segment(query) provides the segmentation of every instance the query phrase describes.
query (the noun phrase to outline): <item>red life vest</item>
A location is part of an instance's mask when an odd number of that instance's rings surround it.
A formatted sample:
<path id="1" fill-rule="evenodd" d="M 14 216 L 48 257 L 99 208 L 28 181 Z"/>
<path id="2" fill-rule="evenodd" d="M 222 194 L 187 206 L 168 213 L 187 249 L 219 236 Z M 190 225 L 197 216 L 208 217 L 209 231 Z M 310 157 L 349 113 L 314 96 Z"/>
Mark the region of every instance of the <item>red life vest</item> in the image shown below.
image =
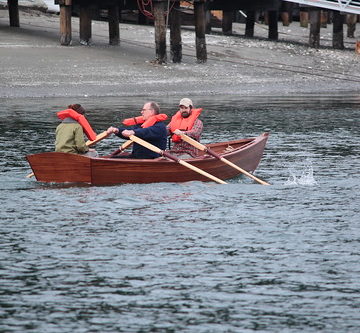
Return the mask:
<path id="1" fill-rule="evenodd" d="M 166 120 L 169 117 L 165 114 L 159 114 L 157 115 L 151 116 L 150 118 L 145 121 L 143 117 L 144 116 L 140 116 L 131 118 L 124 119 L 122 123 L 126 126 L 131 126 L 141 124 L 142 129 L 143 128 L 146 128 L 152 126 L 157 122 Z"/>
<path id="2" fill-rule="evenodd" d="M 57 116 L 62 120 L 63 120 L 68 117 L 69 117 L 77 121 L 82 127 L 84 132 L 88 138 L 88 139 L 92 141 L 96 139 L 96 134 L 91 127 L 91 126 L 85 117 L 85 116 L 79 113 L 72 109 L 68 109 L 61 111 L 57 112 Z"/>
<path id="3" fill-rule="evenodd" d="M 189 117 L 185 118 L 181 117 L 181 112 L 179 111 L 173 116 L 169 125 L 171 133 L 176 132 L 174 131 L 178 129 L 182 131 L 186 131 L 192 129 L 193 126 L 196 120 L 200 115 L 202 111 L 202 107 L 198 109 L 192 109 L 192 111 Z M 173 134 L 172 135 L 172 141 L 175 142 L 179 142 L 181 141 L 181 137 L 177 135 Z"/>

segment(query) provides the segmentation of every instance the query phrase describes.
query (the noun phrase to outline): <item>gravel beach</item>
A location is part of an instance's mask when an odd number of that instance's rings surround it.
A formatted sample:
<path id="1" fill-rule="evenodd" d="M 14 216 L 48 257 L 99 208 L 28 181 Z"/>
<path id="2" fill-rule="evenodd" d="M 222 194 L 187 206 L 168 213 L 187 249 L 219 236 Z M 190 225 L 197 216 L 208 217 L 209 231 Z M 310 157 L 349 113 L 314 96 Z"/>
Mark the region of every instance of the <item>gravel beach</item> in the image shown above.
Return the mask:
<path id="1" fill-rule="evenodd" d="M 321 30 L 321 46 L 318 50 L 307 47 L 309 29 L 299 27 L 299 22 L 294 22 L 286 28 L 279 21 L 279 42 L 267 41 L 267 26 L 260 24 L 255 25 L 255 39 L 243 38 L 245 25 L 238 23 L 233 24 L 234 36 L 222 36 L 216 28 L 213 34 L 206 36 L 208 59 L 206 64 L 197 64 L 195 53 L 195 34 L 191 26 L 182 30 L 183 60 L 181 64 L 172 64 L 169 58 L 166 65 L 158 65 L 151 62 L 155 58 L 154 27 L 120 23 L 120 46 L 108 46 L 108 22 L 92 21 L 92 42 L 89 47 L 79 44 L 79 22 L 77 17 L 72 18 L 73 36 L 72 45 L 68 47 L 59 45 L 59 15 L 30 10 L 20 10 L 20 28 L 9 27 L 8 10 L 0 9 L 0 98 L 100 96 L 163 96 L 177 94 L 215 95 L 219 94 L 240 95 L 284 95 L 289 94 L 358 92 L 360 88 L 360 55 L 355 53 L 355 39 L 345 38 L 345 50 L 335 50 L 331 48 L 332 28 L 330 24 Z M 344 35 L 346 35 L 346 25 L 344 25 Z M 358 29 L 354 35 L 359 36 Z"/>

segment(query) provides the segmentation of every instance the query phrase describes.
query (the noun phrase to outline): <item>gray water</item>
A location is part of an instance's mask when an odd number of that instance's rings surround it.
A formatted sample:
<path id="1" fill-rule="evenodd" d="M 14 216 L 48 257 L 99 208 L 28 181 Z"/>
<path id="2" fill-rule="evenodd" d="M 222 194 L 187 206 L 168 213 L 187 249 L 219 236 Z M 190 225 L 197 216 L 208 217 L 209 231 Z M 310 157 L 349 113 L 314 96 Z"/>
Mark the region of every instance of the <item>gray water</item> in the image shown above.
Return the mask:
<path id="1" fill-rule="evenodd" d="M 26 154 L 52 150 L 57 120 L 54 113 L 71 103 L 80 102 L 89 110 L 88 118 L 98 133 L 139 111 L 145 98 L 109 98 L 0 100 L 1 197 L 0 233 L 0 332 L 333 332 L 360 332 L 360 314 L 359 150 L 359 98 L 355 95 L 308 96 L 278 97 L 239 97 L 233 96 L 193 97 L 197 105 L 204 107 L 203 119 L 205 127 L 202 143 L 256 136 L 265 131 L 272 132 L 255 176 L 272 184 L 264 187 L 243 176 L 230 180 L 228 185 L 196 182 L 106 186 L 100 187 L 69 184 L 43 184 L 24 177 L 32 171 L 24 158 Z M 112 136 L 96 146 L 100 154 L 109 154 L 122 142 Z M 164 112 L 170 115 L 181 96 L 158 99 Z"/>

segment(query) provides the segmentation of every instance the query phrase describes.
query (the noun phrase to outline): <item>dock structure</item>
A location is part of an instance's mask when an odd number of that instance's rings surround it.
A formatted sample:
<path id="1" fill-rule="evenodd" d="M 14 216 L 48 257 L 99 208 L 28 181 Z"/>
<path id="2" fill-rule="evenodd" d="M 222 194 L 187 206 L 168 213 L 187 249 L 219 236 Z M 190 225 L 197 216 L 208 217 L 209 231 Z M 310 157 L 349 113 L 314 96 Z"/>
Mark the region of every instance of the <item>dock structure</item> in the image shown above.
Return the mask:
<path id="1" fill-rule="evenodd" d="M 268 26 L 268 38 L 272 40 L 278 40 L 278 24 L 280 7 L 286 7 L 293 2 L 301 5 L 303 9 L 300 13 L 300 21 L 305 8 L 310 25 L 309 34 L 309 46 L 318 48 L 320 44 L 320 29 L 322 21 L 321 8 L 331 9 L 333 13 L 333 47 L 339 49 L 343 48 L 343 29 L 344 17 L 341 13 L 349 13 L 353 16 L 360 13 L 360 0 L 245 0 L 188 0 L 192 6 L 195 30 L 196 58 L 199 63 L 207 62 L 206 33 L 211 32 L 211 18 L 210 12 L 215 10 L 222 11 L 222 34 L 227 35 L 232 35 L 232 26 L 235 14 L 240 11 L 246 18 L 245 37 L 254 37 L 254 28 L 257 12 L 265 12 Z M 78 13 L 80 25 L 80 43 L 86 45 L 90 44 L 92 35 L 91 24 L 95 12 L 106 9 L 109 32 L 109 45 L 119 45 L 120 41 L 119 21 L 122 10 L 129 9 L 139 11 L 139 21 L 153 20 L 155 33 L 155 62 L 161 64 L 167 62 L 166 35 L 168 27 L 170 31 L 170 56 L 172 62 L 181 62 L 182 58 L 181 24 L 182 11 L 179 0 L 54 0 L 54 4 L 59 5 L 60 11 L 60 44 L 66 46 L 70 45 L 72 41 L 72 33 L 71 20 L 74 10 Z M 10 26 L 19 27 L 18 0 L 7 0 L 10 20 Z M 284 12 L 282 17 L 284 24 L 289 24 L 289 14 Z M 352 19 L 353 30 L 355 29 L 356 19 Z"/>
<path id="2" fill-rule="evenodd" d="M 297 3 L 303 5 L 315 7 L 328 9 L 343 12 L 355 14 L 360 14 L 360 0 L 287 0 L 285 1 L 290 2 Z"/>
<path id="3" fill-rule="evenodd" d="M 308 17 L 310 25 L 309 40 L 309 45 L 317 49 L 320 45 L 320 30 L 322 22 L 321 11 L 322 9 L 333 10 L 333 48 L 338 49 L 344 49 L 343 34 L 343 27 L 345 20 L 345 13 L 347 13 L 346 22 L 348 26 L 348 37 L 354 37 L 354 33 L 356 21 L 356 17 L 360 14 L 360 0 L 287 0 L 287 2 L 296 3 L 308 9 Z"/>

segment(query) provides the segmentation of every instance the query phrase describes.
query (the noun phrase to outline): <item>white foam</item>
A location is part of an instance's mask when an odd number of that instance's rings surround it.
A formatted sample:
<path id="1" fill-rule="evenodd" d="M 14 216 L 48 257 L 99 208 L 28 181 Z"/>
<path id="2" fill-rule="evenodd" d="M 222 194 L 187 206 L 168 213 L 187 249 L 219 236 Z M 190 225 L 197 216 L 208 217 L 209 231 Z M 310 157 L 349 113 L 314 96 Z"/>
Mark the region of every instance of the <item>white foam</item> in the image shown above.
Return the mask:
<path id="1" fill-rule="evenodd" d="M 285 185 L 299 185 L 312 186 L 317 185 L 317 183 L 314 177 L 314 173 L 312 163 L 308 158 L 303 166 L 298 170 L 295 170 L 293 166 L 289 171 L 290 175 L 285 183 Z"/>

